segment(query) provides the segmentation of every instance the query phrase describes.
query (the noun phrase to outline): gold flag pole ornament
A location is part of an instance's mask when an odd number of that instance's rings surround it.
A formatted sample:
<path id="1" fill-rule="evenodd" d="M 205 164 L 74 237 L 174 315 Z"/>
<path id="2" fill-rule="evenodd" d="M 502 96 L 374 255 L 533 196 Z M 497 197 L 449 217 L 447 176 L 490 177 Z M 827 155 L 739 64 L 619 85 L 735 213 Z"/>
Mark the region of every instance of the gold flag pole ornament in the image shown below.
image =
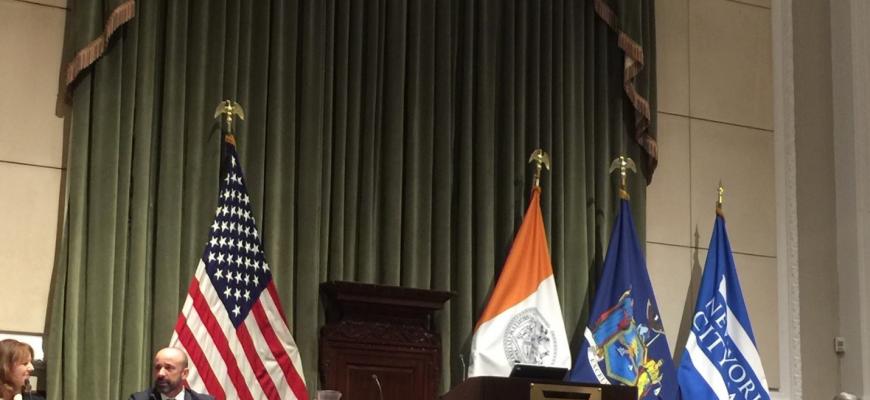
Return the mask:
<path id="1" fill-rule="evenodd" d="M 539 148 L 533 151 L 529 159 L 528 163 L 536 162 L 535 168 L 534 185 L 535 189 L 536 188 L 540 187 L 540 182 L 542 173 L 542 169 L 546 168 L 549 172 L 551 162 L 548 154 L 544 150 Z"/>
<path id="2" fill-rule="evenodd" d="M 720 180 L 719 184 L 717 192 L 718 192 L 718 197 L 716 205 L 716 213 L 724 218 L 723 207 L 724 188 Z"/>
<path id="3" fill-rule="evenodd" d="M 229 100 L 225 100 L 219 103 L 215 111 L 214 118 L 218 119 L 221 115 L 225 115 L 224 121 L 226 125 L 225 140 L 235 145 L 234 128 L 234 115 L 238 116 L 239 119 L 244 120 L 245 118 L 244 110 L 237 102 Z"/>
<path id="4" fill-rule="evenodd" d="M 621 155 L 612 161 L 609 169 L 609 173 L 613 173 L 614 171 L 618 170 L 620 174 L 620 180 L 619 197 L 623 199 L 628 200 L 630 197 L 627 191 L 627 180 L 628 170 L 637 173 L 637 170 L 635 164 L 631 158 Z"/>

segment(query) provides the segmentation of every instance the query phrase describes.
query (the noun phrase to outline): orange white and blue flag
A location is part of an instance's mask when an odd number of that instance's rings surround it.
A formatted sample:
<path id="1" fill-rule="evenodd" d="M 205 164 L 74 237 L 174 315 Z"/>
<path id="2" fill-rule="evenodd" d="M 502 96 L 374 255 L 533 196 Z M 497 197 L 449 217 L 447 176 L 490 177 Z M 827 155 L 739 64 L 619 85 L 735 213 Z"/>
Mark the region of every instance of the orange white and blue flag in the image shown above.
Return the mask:
<path id="1" fill-rule="evenodd" d="M 468 376 L 508 376 L 515 364 L 526 364 L 570 368 L 571 356 L 559 300 L 554 279 L 540 205 L 540 187 L 535 187 L 526 213 L 487 305 L 476 326 L 471 345 L 471 363 Z"/>

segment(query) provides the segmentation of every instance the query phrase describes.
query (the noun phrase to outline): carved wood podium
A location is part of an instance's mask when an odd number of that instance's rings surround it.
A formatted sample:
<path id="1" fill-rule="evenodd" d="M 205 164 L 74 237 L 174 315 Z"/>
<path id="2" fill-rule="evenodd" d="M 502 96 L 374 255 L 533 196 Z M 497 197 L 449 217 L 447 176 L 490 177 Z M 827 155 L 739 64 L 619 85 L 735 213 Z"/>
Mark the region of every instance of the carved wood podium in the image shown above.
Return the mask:
<path id="1" fill-rule="evenodd" d="M 411 399 L 432 400 L 436 399 L 441 371 L 441 339 L 434 326 L 433 315 L 453 294 L 446 292 L 347 282 L 327 282 L 320 285 L 326 312 L 326 323 L 320 331 L 320 369 L 322 388 L 342 391 L 342 400 L 388 400 Z"/>
<path id="2" fill-rule="evenodd" d="M 440 400 L 537 400 L 560 399 L 609 400 L 637 400 L 636 388 L 627 386 L 604 385 L 520 378 L 490 377 L 475 377 L 470 378 L 456 386 L 443 396 Z"/>

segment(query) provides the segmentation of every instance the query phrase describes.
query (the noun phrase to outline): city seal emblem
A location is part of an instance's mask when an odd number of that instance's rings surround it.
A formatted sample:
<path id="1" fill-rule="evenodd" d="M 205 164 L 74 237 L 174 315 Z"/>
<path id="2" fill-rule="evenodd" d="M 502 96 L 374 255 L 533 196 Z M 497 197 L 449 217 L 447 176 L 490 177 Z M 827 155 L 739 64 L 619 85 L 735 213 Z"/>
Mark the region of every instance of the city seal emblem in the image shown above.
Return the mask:
<path id="1" fill-rule="evenodd" d="M 541 314 L 536 308 L 529 308 L 512 317 L 506 328 L 504 336 L 504 349 L 507 359 L 513 364 L 552 365 L 555 359 L 558 351 L 554 334 Z"/>

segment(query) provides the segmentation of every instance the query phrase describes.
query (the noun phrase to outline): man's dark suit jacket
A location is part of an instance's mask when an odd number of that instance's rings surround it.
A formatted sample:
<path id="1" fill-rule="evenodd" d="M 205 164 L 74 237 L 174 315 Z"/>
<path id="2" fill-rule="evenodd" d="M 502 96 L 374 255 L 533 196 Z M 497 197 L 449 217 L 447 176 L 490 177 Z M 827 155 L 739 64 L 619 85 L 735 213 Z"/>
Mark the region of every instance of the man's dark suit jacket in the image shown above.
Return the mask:
<path id="1" fill-rule="evenodd" d="M 152 390 L 148 390 L 140 392 L 131 395 L 130 400 L 161 400 L 162 398 L 159 393 Z M 212 396 L 195 392 L 189 389 L 185 389 L 185 393 L 184 400 L 214 400 Z"/>

